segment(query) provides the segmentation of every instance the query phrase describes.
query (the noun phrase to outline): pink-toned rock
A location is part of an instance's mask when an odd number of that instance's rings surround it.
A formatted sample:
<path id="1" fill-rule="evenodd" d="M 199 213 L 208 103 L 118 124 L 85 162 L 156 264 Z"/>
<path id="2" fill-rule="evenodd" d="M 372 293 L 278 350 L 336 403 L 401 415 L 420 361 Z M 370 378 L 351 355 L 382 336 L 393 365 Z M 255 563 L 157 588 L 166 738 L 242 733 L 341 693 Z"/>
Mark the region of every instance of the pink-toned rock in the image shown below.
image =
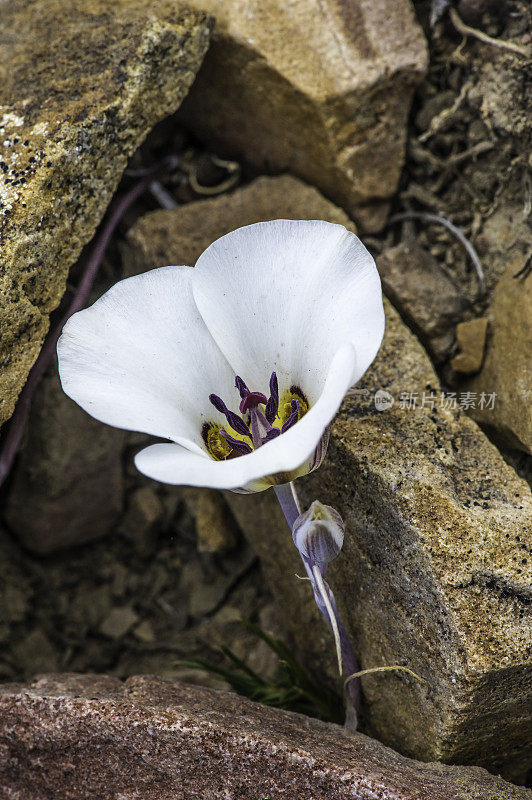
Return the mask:
<path id="1" fill-rule="evenodd" d="M 157 122 L 175 111 L 188 90 L 209 43 L 211 22 L 203 13 L 179 7 L 175 0 L 30 0 L 2 0 L 0 15 L 0 297 L 0 425 L 9 418 L 47 332 L 50 313 L 58 306 L 64 294 L 69 267 L 77 260 L 83 246 L 91 239 L 109 203 L 128 160 Z"/>
<path id="2" fill-rule="evenodd" d="M 0 795 L 11 800 L 138 800 L 264 800 L 282 797 L 286 800 L 475 800 L 530 800 L 532 793 L 474 767 L 455 767 L 411 761 L 363 734 L 347 735 L 341 727 L 253 703 L 233 694 L 147 677 L 132 677 L 124 683 L 110 677 L 83 675 L 50 675 L 27 685 L 0 685 Z"/>

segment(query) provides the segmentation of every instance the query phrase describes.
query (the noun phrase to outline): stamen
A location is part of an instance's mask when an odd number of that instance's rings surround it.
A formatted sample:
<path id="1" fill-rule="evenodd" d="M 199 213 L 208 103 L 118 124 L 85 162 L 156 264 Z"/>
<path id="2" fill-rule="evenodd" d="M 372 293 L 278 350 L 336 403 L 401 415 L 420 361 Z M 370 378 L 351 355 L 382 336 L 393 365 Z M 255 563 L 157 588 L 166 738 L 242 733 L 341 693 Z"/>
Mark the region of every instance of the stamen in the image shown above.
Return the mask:
<path id="1" fill-rule="evenodd" d="M 276 373 L 272 372 L 269 385 L 270 389 L 270 396 L 267 402 L 265 412 L 266 418 L 270 424 L 273 424 L 278 412 L 279 399 L 278 388 L 278 383 Z"/>
<path id="2" fill-rule="evenodd" d="M 244 399 L 249 392 L 249 390 L 247 386 L 241 377 L 237 375 L 235 379 L 235 385 L 239 391 L 241 399 Z"/>
<path id="3" fill-rule="evenodd" d="M 256 408 L 260 404 L 266 405 L 267 399 L 265 395 L 259 392 L 249 392 L 242 400 L 239 406 L 239 409 L 242 414 L 249 410 Z"/>
<path id="4" fill-rule="evenodd" d="M 227 442 L 237 453 L 239 455 L 244 455 L 252 452 L 251 446 L 245 442 L 236 439 L 231 436 L 222 428 L 220 430 L 220 434 Z"/>
<path id="5" fill-rule="evenodd" d="M 277 373 L 272 371 L 269 383 L 270 395 L 268 399 L 262 392 L 251 392 L 240 376 L 235 376 L 235 385 L 239 392 L 241 399 L 239 406 L 242 417 L 229 410 L 223 400 L 216 394 L 210 394 L 209 399 L 218 412 L 224 415 L 235 436 L 215 422 L 205 423 L 202 429 L 202 435 L 208 451 L 215 460 L 225 460 L 250 453 L 288 430 L 308 411 L 309 405 L 301 389 L 294 385 L 280 400 Z M 251 443 L 235 437 L 236 435 L 251 439 Z"/>
<path id="6" fill-rule="evenodd" d="M 242 435 L 250 436 L 249 429 L 245 422 L 235 413 L 229 410 L 221 398 L 214 394 L 209 395 L 209 400 L 217 410 L 225 416 L 229 424 L 234 430 Z"/>
<path id="7" fill-rule="evenodd" d="M 264 432 L 259 429 L 259 422 L 258 415 L 256 407 L 251 409 L 250 415 L 252 440 L 254 449 L 256 449 L 261 446 L 262 442 L 262 433 Z"/>
<path id="8" fill-rule="evenodd" d="M 291 399 L 291 412 L 289 417 L 282 427 L 281 432 L 284 433 L 298 421 L 299 413 L 299 399 Z"/>
<path id="9" fill-rule="evenodd" d="M 268 431 L 264 437 L 263 436 L 262 443 L 264 444 L 280 435 L 281 431 L 277 428 L 273 427 L 268 430 Z"/>

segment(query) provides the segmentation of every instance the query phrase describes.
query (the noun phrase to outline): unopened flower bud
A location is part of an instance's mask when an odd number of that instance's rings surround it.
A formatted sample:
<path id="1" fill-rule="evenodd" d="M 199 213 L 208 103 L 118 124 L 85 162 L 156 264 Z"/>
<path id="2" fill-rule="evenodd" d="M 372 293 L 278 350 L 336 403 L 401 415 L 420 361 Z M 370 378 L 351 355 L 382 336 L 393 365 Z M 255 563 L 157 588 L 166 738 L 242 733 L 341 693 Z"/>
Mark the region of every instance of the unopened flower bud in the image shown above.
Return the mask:
<path id="1" fill-rule="evenodd" d="M 344 538 L 344 525 L 341 517 L 335 509 L 318 501 L 314 501 L 307 511 L 301 514 L 295 521 L 292 532 L 294 543 L 303 557 L 318 564 L 326 564 L 333 560 L 339 553 L 342 547 Z"/>

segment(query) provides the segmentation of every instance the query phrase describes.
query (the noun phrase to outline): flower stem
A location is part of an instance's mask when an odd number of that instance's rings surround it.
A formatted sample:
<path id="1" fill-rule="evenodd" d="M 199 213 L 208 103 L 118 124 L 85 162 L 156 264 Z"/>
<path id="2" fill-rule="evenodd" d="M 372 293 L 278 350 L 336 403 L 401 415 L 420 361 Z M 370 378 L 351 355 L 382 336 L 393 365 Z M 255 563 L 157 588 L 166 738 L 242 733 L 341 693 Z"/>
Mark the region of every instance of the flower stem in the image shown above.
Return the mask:
<path id="1" fill-rule="evenodd" d="M 330 625 L 332 629 L 335 641 L 336 647 L 339 671 L 340 675 L 343 673 L 342 664 L 342 654 L 341 641 L 337 621 L 337 614 L 335 614 L 331 603 L 323 577 L 317 565 L 314 565 L 312 571 L 315 579 L 315 583 L 326 609 L 328 613 Z"/>
<path id="2" fill-rule="evenodd" d="M 325 579 L 326 565 L 318 565 L 302 555 L 302 559 L 308 576 L 312 583 L 317 605 L 334 633 L 336 645 L 340 647 L 339 665 L 344 667 L 346 674 L 350 676 L 358 672 L 358 666 L 351 642 L 337 610 L 333 595 Z M 295 488 L 292 482 L 273 487 L 291 531 L 301 512 Z M 358 677 L 355 677 L 345 685 L 346 715 L 345 727 L 349 730 L 356 730 L 360 705 L 360 683 Z M 317 580 L 316 571 L 319 572 L 320 580 Z"/>
<path id="3" fill-rule="evenodd" d="M 295 521 L 301 512 L 293 484 L 291 482 L 279 485 L 273 487 L 284 514 L 290 530 L 292 530 Z"/>

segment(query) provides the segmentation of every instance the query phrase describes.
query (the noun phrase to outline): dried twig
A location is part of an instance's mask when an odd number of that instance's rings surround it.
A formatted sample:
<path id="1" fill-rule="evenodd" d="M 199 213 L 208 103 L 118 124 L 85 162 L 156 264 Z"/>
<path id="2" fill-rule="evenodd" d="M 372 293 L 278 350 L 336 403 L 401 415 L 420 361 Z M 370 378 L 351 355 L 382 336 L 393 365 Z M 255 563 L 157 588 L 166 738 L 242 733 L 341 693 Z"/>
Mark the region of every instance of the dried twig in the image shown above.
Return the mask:
<path id="1" fill-rule="evenodd" d="M 418 137 L 419 141 L 423 143 L 440 130 L 447 120 L 455 114 L 463 101 L 470 87 L 466 81 L 463 85 L 459 94 L 455 99 L 452 105 L 445 108 L 431 120 L 429 127 L 423 134 Z"/>
<path id="2" fill-rule="evenodd" d="M 178 207 L 178 203 L 173 196 L 160 182 L 156 180 L 151 183 L 149 187 L 149 191 L 163 209 L 168 210 L 172 210 Z"/>
<path id="3" fill-rule="evenodd" d="M 465 24 L 455 9 L 451 6 L 449 9 L 449 16 L 456 30 L 464 36 L 471 36 L 484 43 L 498 48 L 507 50 L 527 59 L 531 57 L 532 54 L 529 48 L 504 40 L 494 38 L 480 31 Z"/>
<path id="4" fill-rule="evenodd" d="M 409 211 L 398 214 L 391 217 L 387 223 L 391 224 L 408 219 L 418 219 L 426 222 L 440 224 L 450 231 L 462 245 L 468 254 L 475 268 L 479 283 L 478 296 L 480 299 L 485 293 L 485 277 L 481 263 L 477 253 L 473 246 L 460 230 L 452 223 L 444 217 L 430 213 Z"/>
<path id="5" fill-rule="evenodd" d="M 181 168 L 188 176 L 190 186 L 196 194 L 207 196 L 214 196 L 227 191 L 237 184 L 240 178 L 240 163 L 223 159 L 211 154 L 211 159 L 212 163 L 224 169 L 228 172 L 228 177 L 218 184 L 211 186 L 200 184 L 197 178 L 197 173 L 195 167 L 186 163 L 182 164 Z"/>
<path id="6" fill-rule="evenodd" d="M 378 667 L 361 670 L 346 678 L 344 684 L 346 684 L 353 679 L 365 676 L 366 675 L 377 673 L 393 671 L 400 671 L 405 672 L 415 678 L 420 682 L 425 684 L 429 683 L 425 679 L 421 677 L 411 669 L 400 665 L 393 666 L 388 666 Z"/>
<path id="7" fill-rule="evenodd" d="M 238 183 L 240 176 L 238 172 L 235 172 L 231 174 L 222 182 L 213 186 L 206 186 L 199 183 L 195 172 L 191 171 L 189 177 L 190 186 L 196 194 L 207 196 L 214 196 L 227 191 Z"/>
<path id="8" fill-rule="evenodd" d="M 442 162 L 444 166 L 454 166 L 463 162 L 471 158 L 473 158 L 494 148 L 495 143 L 487 140 L 479 142 L 470 148 L 450 156 Z"/>
<path id="9" fill-rule="evenodd" d="M 32 396 L 46 369 L 56 352 L 56 346 L 63 327 L 69 317 L 76 312 L 82 309 L 86 302 L 109 242 L 116 228 L 128 209 L 149 187 L 155 175 L 163 171 L 175 169 L 178 162 L 177 156 L 169 156 L 149 170 L 141 180 L 116 201 L 105 224 L 95 241 L 85 269 L 70 306 L 60 322 L 46 340 L 32 368 L 18 401 L 7 432 L 0 455 L 0 486 L 8 475 L 20 445 L 30 408 Z"/>
<path id="10" fill-rule="evenodd" d="M 527 278 L 532 271 L 532 252 L 530 252 L 525 260 L 523 266 L 512 276 L 515 280 L 519 278 L 523 279 Z"/>

